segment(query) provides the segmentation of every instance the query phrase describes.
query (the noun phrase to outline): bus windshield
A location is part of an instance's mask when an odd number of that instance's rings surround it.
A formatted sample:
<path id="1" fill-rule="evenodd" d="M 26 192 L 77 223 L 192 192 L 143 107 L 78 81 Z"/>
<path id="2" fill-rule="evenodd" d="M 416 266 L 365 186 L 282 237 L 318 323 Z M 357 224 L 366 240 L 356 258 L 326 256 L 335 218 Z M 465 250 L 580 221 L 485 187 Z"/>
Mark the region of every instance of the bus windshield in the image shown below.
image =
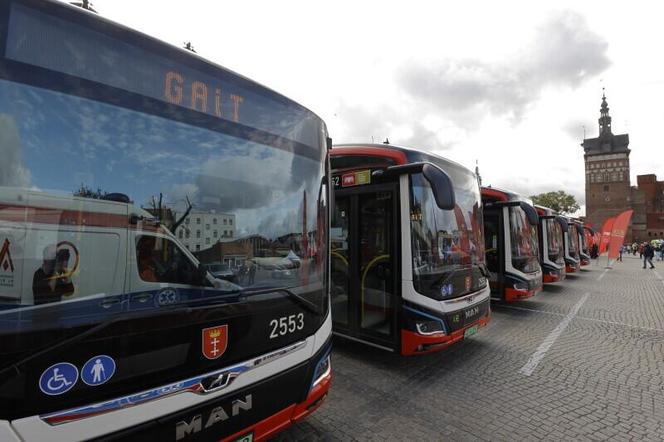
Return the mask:
<path id="1" fill-rule="evenodd" d="M 509 221 L 512 259 L 512 264 L 514 268 L 520 271 L 528 273 L 538 271 L 539 267 L 537 236 L 536 228 L 529 223 L 525 211 L 520 207 L 509 207 Z"/>
<path id="2" fill-rule="evenodd" d="M 563 258 L 561 253 L 562 249 L 562 230 L 560 224 L 554 219 L 545 219 L 546 230 L 547 234 L 547 240 L 548 256 L 550 261 L 556 263 L 562 263 Z"/>
<path id="3" fill-rule="evenodd" d="M 419 293 L 437 299 L 441 299 L 460 296 L 486 286 L 486 279 L 482 274 L 485 260 L 481 200 L 478 183 L 474 175 L 457 167 L 450 167 L 446 165 L 445 170 L 452 178 L 457 203 L 453 210 L 442 210 L 436 205 L 430 185 L 420 173 L 411 177 L 411 220 L 413 279 L 414 287 Z"/>
<path id="4" fill-rule="evenodd" d="M 579 237 L 577 228 L 575 224 L 569 222 L 569 228 L 568 232 L 569 242 L 568 248 L 571 256 L 578 256 L 579 246 Z"/>

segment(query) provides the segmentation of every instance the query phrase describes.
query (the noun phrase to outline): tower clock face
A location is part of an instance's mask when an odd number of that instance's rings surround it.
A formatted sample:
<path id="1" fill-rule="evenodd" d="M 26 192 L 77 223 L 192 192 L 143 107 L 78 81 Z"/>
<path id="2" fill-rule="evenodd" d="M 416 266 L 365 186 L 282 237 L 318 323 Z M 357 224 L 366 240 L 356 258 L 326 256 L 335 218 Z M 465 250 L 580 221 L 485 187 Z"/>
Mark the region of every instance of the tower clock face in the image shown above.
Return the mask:
<path id="1" fill-rule="evenodd" d="M 606 202 L 609 202 L 610 200 L 610 196 L 606 195 L 608 196 L 604 196 L 606 197 L 604 198 Z"/>

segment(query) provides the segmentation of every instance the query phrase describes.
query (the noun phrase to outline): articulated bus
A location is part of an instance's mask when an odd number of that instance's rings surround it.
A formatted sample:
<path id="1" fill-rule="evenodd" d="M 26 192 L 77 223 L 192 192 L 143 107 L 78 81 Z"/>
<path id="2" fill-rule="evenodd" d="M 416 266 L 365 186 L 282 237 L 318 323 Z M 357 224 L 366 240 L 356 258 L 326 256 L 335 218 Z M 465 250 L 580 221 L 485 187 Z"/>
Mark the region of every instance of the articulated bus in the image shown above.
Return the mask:
<path id="1" fill-rule="evenodd" d="M 334 334 L 405 355 L 419 354 L 439 350 L 475 333 L 490 321 L 489 294 L 484 258 L 481 200 L 477 178 L 470 170 L 443 158 L 411 149 L 389 145 L 357 145 L 336 145 L 331 152 L 331 164 L 335 193 L 335 205 L 331 228 L 331 291 Z"/>
<path id="2" fill-rule="evenodd" d="M 482 187 L 481 191 L 484 213 L 484 228 L 486 244 L 486 263 L 489 271 L 492 298 L 507 302 L 525 299 L 533 296 L 542 289 L 542 272 L 539 261 L 537 229 L 540 221 L 531 200 L 511 192 L 490 187 Z"/>
<path id="3" fill-rule="evenodd" d="M 566 275 L 565 270 L 563 235 L 563 230 L 559 218 L 552 209 L 541 206 L 535 206 L 540 220 L 538 227 L 540 258 L 540 263 L 542 270 L 542 275 L 543 283 L 551 283 L 564 280 Z"/>
<path id="4" fill-rule="evenodd" d="M 565 227 L 563 228 L 564 256 L 566 272 L 567 274 L 579 272 L 581 267 L 579 236 L 577 225 L 570 217 L 561 217 L 561 222 L 563 222 Z"/>
<path id="5" fill-rule="evenodd" d="M 331 145 L 324 122 L 308 110 L 285 97 L 195 55 L 103 19 L 90 12 L 60 2 L 28 0 L 0 1 L 0 300 L 0 441 L 140 440 L 262 440 L 315 410 L 330 386 L 331 321 L 328 290 L 329 152 Z M 263 263 L 288 261 L 288 271 L 278 272 Z M 209 273 L 225 265 L 232 274 Z"/>

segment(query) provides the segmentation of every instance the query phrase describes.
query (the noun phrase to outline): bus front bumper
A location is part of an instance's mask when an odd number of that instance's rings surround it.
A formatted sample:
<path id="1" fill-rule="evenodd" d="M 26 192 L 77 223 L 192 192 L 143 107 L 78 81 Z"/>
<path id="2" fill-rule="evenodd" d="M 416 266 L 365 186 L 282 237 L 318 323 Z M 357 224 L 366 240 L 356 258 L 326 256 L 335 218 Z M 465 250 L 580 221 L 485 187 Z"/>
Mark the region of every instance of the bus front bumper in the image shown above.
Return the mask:
<path id="1" fill-rule="evenodd" d="M 466 337 L 476 333 L 478 329 L 487 325 L 490 321 L 490 309 L 485 315 L 481 317 L 476 321 L 448 334 L 440 333 L 440 334 L 425 336 L 411 330 L 401 329 L 401 354 L 405 356 L 425 354 L 442 350 L 453 344 L 462 340 Z"/>

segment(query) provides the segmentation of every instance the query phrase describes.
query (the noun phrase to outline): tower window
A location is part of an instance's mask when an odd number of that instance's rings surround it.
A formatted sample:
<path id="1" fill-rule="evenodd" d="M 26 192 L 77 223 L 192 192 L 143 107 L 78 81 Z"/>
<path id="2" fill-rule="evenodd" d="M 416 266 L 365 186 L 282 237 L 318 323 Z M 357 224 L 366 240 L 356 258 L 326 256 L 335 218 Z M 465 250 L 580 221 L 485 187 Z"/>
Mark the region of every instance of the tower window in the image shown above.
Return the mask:
<path id="1" fill-rule="evenodd" d="M 604 192 L 608 192 L 609 190 L 609 185 L 605 185 L 604 184 L 603 189 Z"/>

